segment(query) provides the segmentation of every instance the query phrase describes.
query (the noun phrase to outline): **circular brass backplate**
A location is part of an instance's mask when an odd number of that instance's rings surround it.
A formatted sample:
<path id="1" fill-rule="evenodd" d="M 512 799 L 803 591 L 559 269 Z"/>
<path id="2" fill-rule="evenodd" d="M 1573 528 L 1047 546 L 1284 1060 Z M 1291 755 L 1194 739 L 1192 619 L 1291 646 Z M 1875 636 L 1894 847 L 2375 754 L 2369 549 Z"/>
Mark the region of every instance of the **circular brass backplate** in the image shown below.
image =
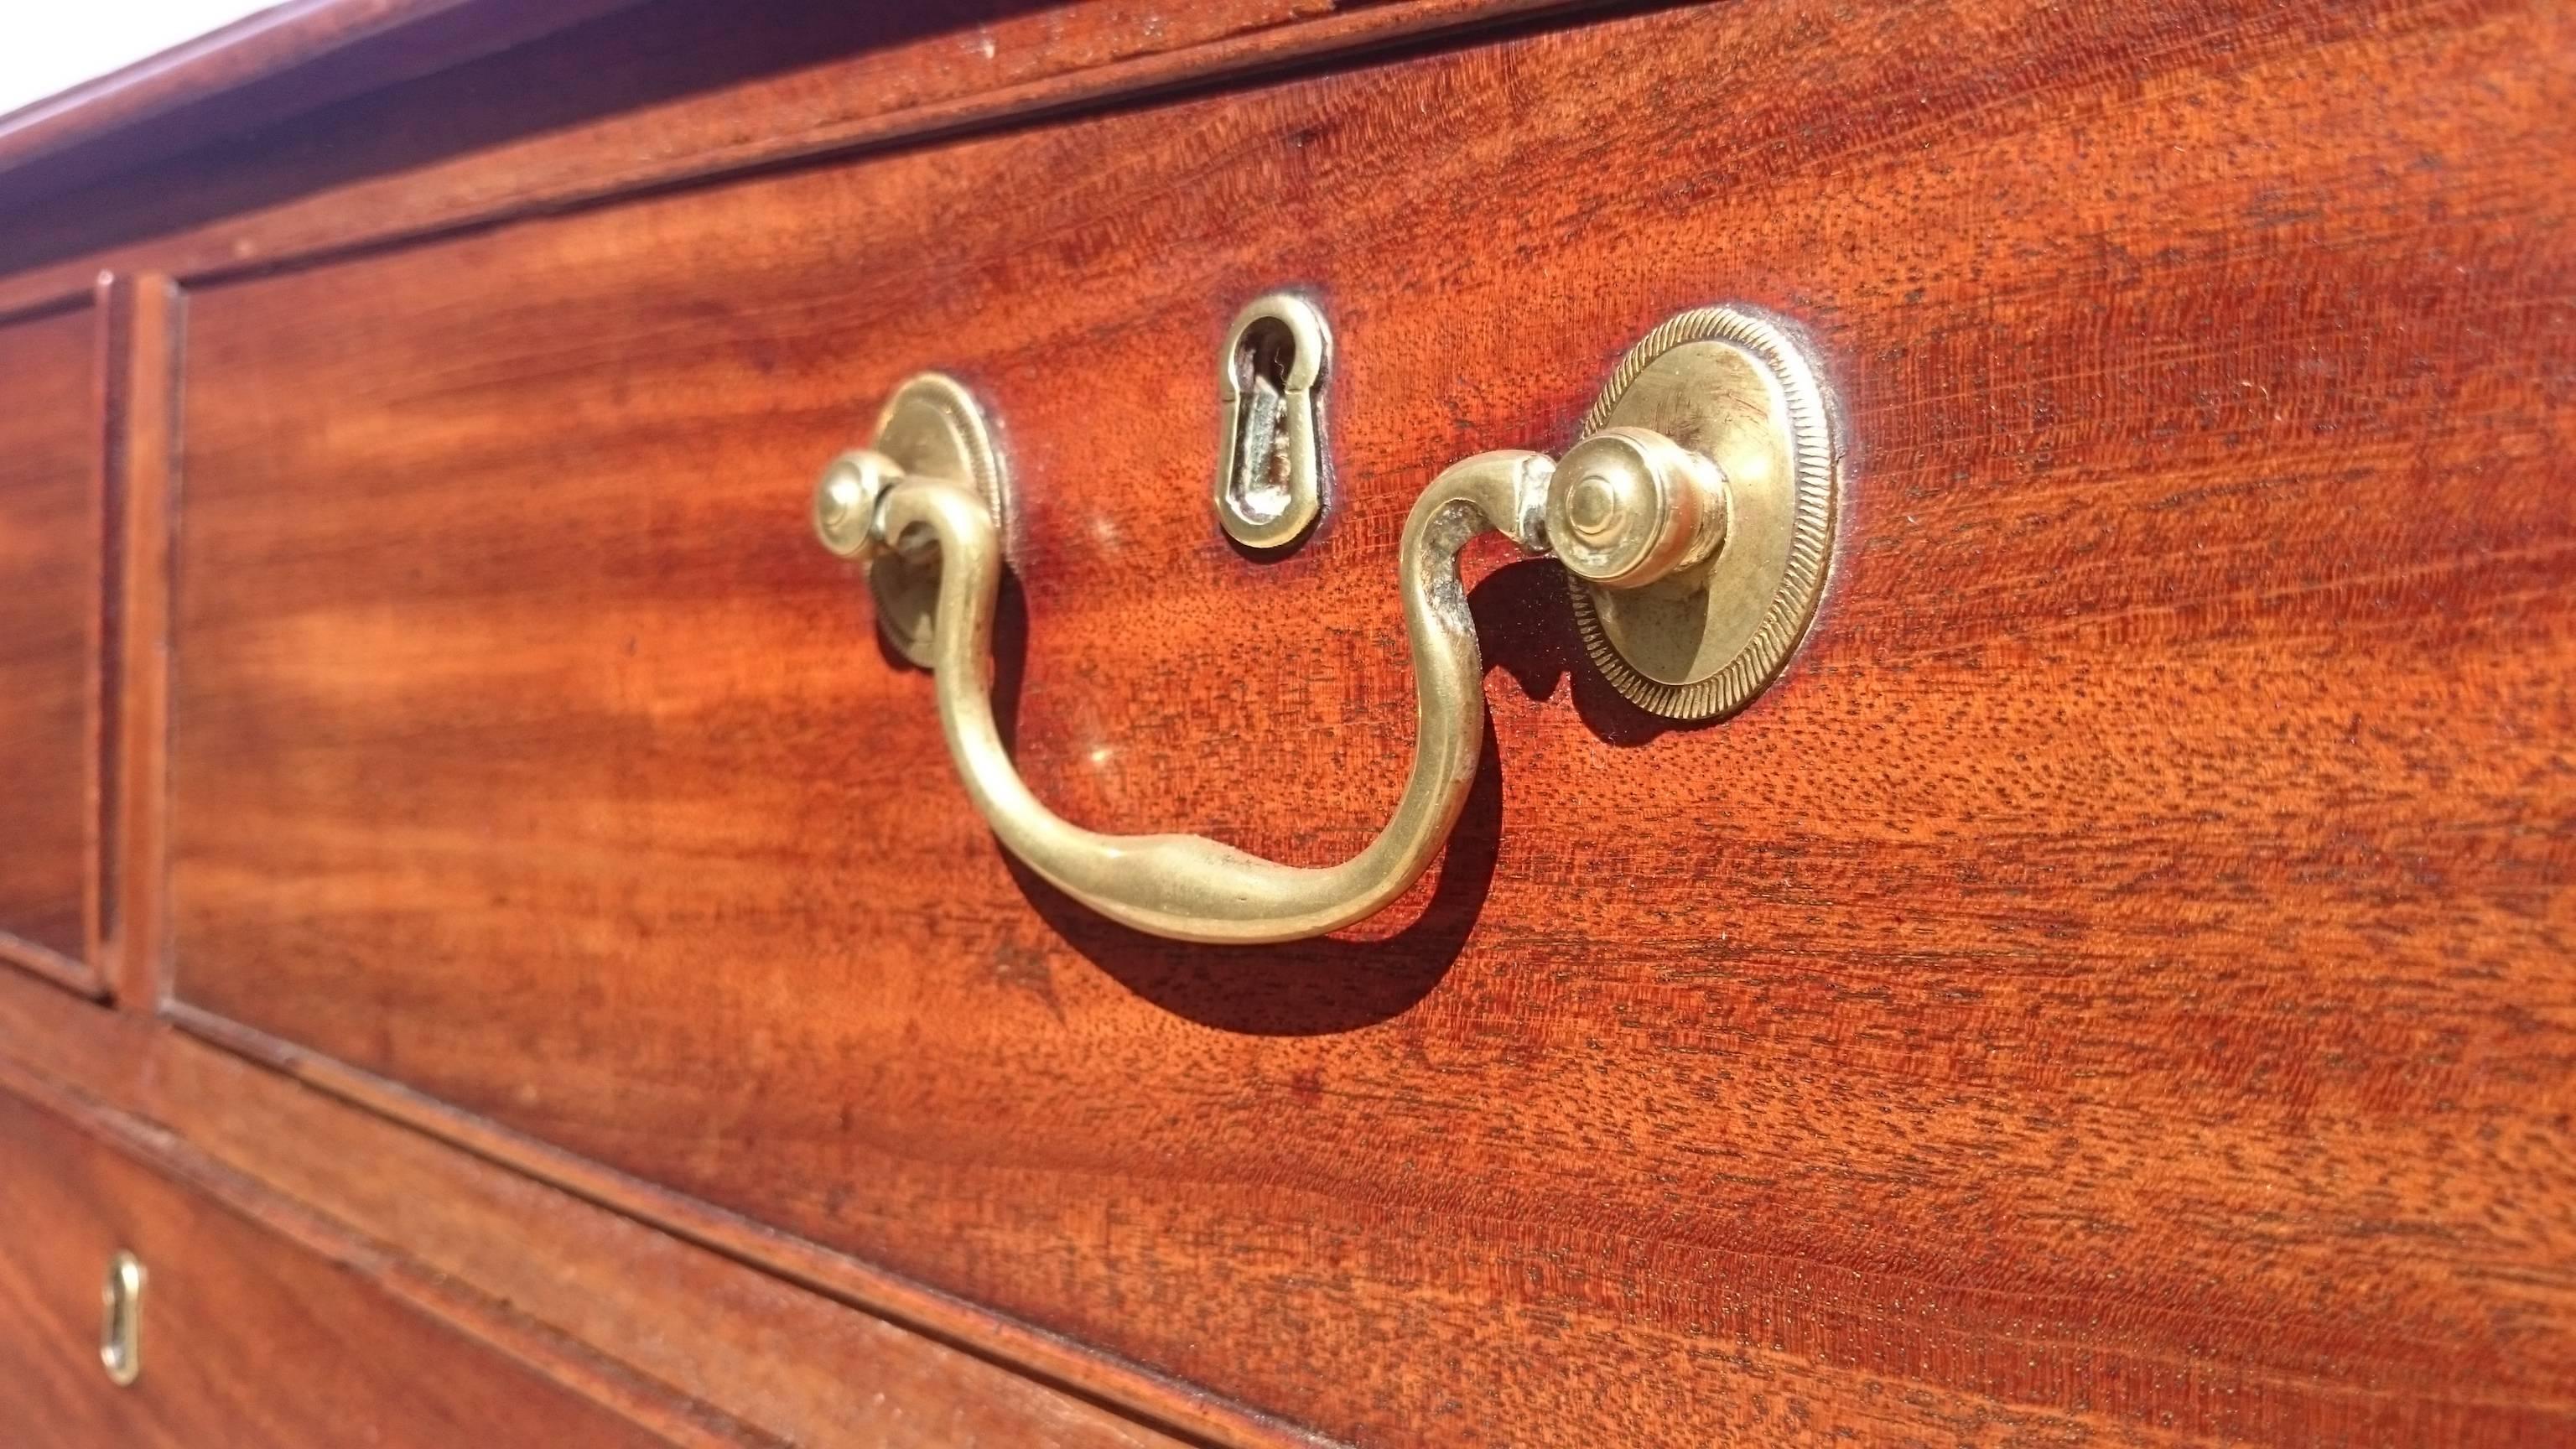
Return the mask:
<path id="1" fill-rule="evenodd" d="M 1822 594 L 1836 525 L 1839 459 L 1828 402 L 1812 368 L 1781 328 L 1759 316 L 1725 306 L 1680 313 L 1654 330 L 1625 357 L 1583 424 L 1585 435 L 1622 424 L 1650 429 L 1715 460 L 1726 474 L 1730 513 L 1727 541 L 1712 559 L 1652 585 L 1612 590 L 1569 575 L 1578 627 L 1593 662 L 1625 697 L 1658 715 L 1695 721 L 1734 713 L 1771 681 L 1801 640 Z"/>
<path id="2" fill-rule="evenodd" d="M 981 407 L 960 383 L 941 373 L 923 373 L 906 380 L 890 398 L 880 416 L 871 446 L 894 462 L 907 475 L 944 479 L 969 485 L 988 502 L 1007 545 L 1008 479 L 1002 457 Z M 934 620 L 940 571 L 936 544 L 924 538 L 892 540 L 892 548 L 869 564 L 868 579 L 882 633 L 908 661 L 925 668 L 933 666 Z"/>

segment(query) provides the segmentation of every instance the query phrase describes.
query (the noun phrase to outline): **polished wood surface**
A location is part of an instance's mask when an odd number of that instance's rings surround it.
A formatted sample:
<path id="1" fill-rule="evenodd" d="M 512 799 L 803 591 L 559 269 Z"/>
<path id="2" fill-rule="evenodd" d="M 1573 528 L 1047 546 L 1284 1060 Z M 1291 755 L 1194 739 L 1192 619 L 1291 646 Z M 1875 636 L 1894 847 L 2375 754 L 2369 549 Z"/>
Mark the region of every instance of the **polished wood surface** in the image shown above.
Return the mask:
<path id="1" fill-rule="evenodd" d="M 2565 1019 L 2576 903 L 2571 604 L 2571 20 L 2543 5 L 2043 9 L 1966 2 L 1863 17 L 1758 3 L 1626 17 L 1339 74 L 673 194 L 190 292 L 171 823 L 176 986 L 189 1011 L 475 1113 L 447 1129 L 494 1155 L 548 1143 L 1358 1441 L 1394 1445 L 1887 1441 L 2543 1443 L 2576 1433 L 2575 1024 Z M 1019 608 L 1001 652 L 1024 772 L 1085 824 L 1202 830 L 1295 861 L 1354 849 L 1393 802 L 1411 727 L 1390 570 L 1396 524 L 1435 467 L 1486 446 L 1559 446 L 1617 353 L 1667 312 L 1714 298 L 1766 305 L 1812 330 L 1854 438 L 1846 545 L 1817 631 L 1777 688 L 1730 724 L 1669 731 L 1622 708 L 1580 661 L 1554 567 L 1486 560 L 1473 595 L 1494 672 L 1490 762 L 1437 883 L 1350 940 L 1232 953 L 1146 941 L 1092 921 L 1001 860 L 949 777 L 926 682 L 874 646 L 863 592 L 806 534 L 804 488 L 903 373 L 951 368 L 995 405 L 1017 464 Z M 1259 563 L 1223 547 L 1203 500 L 1217 424 L 1210 357 L 1236 305 L 1286 283 L 1311 289 L 1336 327 L 1336 510 L 1302 553 Z"/>
<path id="2" fill-rule="evenodd" d="M 100 1011 L 46 986 L 0 978 L 0 1086 L 68 1102 L 114 1102 L 127 1119 L 151 1123 L 157 1147 L 201 1160 L 200 1174 L 254 1181 L 298 1205 L 298 1218 L 380 1250 L 352 1273 L 379 1289 L 669 1436 L 761 1445 L 855 1443 L 897 1449 L 1167 1449 L 1178 1440 L 989 1360 L 743 1266 L 717 1253 L 473 1157 L 137 1014 Z M 197 1449 L 240 1441 L 208 1436 Z"/>
<path id="3" fill-rule="evenodd" d="M 111 340 L 104 389 L 107 423 L 102 472 L 114 503 L 107 533 L 116 584 L 102 650 L 114 661 L 101 697 L 107 706 L 98 744 L 103 774 L 113 781 L 101 814 L 109 824 L 99 942 L 103 983 L 128 1010 L 153 1011 L 162 1002 L 166 965 L 166 916 L 161 900 L 166 879 L 167 699 L 174 472 L 178 418 L 179 293 L 168 277 L 110 275 L 101 288 Z"/>
<path id="4" fill-rule="evenodd" d="M 8 767 L 0 789 L 0 962 L 15 962 L 87 991 L 98 983 L 90 964 L 87 905 L 93 857 L 95 628 L 102 608 L 97 317 L 89 306 L 0 325 L 0 379 L 5 379 L 5 401 L 0 401 L 0 758 Z"/>
<path id="5" fill-rule="evenodd" d="M 458 1444 L 615 1446 L 669 1443 L 411 1310 L 365 1281 L 372 1253 L 363 1244 L 301 1241 L 220 1198 L 227 1184 L 171 1180 L 6 1091 L 0 1098 L 0 1384 L 6 1384 L 9 1442 L 20 1444 L 341 1449 L 356 1444 L 452 1449 Z M 102 1278 L 113 1253 L 132 1250 L 145 1265 L 140 1378 L 129 1388 L 113 1386 L 99 1363 Z"/>
<path id="6" fill-rule="evenodd" d="M 192 152 L 68 191 L 0 226 L 0 308 L 28 306 L 83 292 L 100 266 L 194 277 L 268 268 L 289 259 L 568 205 L 790 158 L 889 145 L 1358 52 L 1569 6 L 1566 0 L 1210 0 L 1179 6 L 1124 0 L 953 0 L 939 5 L 855 6 L 836 0 L 769 0 L 751 25 L 737 0 L 653 0 L 530 45 L 324 108 L 217 153 Z M 474 7 L 492 17 L 520 16 L 523 7 L 511 0 Z M 529 15 L 605 0 L 548 0 Z M 0 202 L 14 181 L 0 157 Z"/>

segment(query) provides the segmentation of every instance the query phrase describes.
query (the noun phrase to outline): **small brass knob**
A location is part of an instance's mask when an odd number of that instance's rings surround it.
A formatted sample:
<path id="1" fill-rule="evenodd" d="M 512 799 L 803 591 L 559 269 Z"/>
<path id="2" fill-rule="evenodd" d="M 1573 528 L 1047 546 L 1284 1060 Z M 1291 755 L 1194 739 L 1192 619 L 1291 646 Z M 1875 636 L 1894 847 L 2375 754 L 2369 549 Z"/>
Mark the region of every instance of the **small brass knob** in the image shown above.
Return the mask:
<path id="1" fill-rule="evenodd" d="M 1714 461 L 1648 429 L 1622 426 L 1605 429 L 1581 440 L 1557 462 L 1545 513 L 1548 544 L 1572 573 L 1605 587 L 1634 589 L 1712 556 L 1725 542 L 1729 510 L 1726 477 Z"/>

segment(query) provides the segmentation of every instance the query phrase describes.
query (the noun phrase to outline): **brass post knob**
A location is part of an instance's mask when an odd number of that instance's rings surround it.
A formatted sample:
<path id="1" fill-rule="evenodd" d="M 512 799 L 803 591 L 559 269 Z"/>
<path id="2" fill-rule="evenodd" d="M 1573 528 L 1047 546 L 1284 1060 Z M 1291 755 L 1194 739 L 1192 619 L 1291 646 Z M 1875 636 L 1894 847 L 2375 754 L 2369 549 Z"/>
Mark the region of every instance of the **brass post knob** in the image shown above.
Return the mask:
<path id="1" fill-rule="evenodd" d="M 876 527 L 876 509 L 885 492 L 902 478 L 902 470 L 889 457 L 868 448 L 844 453 L 827 465 L 817 484 L 813 513 L 816 534 L 825 547 L 842 558 L 867 562 L 886 546 Z"/>
<path id="2" fill-rule="evenodd" d="M 1605 429 L 1578 442 L 1557 463 L 1547 503 L 1547 540 L 1556 557 L 1574 574 L 1610 588 L 1632 588 L 1659 580 L 1713 555 L 1726 540 L 1729 505 L 1726 478 L 1717 463 L 1647 428 L 1621 426 Z"/>

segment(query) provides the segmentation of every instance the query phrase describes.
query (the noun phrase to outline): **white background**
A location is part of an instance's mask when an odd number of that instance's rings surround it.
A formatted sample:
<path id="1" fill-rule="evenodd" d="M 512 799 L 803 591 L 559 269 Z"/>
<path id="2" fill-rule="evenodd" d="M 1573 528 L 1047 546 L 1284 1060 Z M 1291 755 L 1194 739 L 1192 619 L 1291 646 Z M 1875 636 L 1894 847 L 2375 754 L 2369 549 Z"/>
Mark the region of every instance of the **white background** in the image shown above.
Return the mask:
<path id="1" fill-rule="evenodd" d="M 0 115 L 14 111 L 269 7 L 275 0 L 0 0 Z"/>

